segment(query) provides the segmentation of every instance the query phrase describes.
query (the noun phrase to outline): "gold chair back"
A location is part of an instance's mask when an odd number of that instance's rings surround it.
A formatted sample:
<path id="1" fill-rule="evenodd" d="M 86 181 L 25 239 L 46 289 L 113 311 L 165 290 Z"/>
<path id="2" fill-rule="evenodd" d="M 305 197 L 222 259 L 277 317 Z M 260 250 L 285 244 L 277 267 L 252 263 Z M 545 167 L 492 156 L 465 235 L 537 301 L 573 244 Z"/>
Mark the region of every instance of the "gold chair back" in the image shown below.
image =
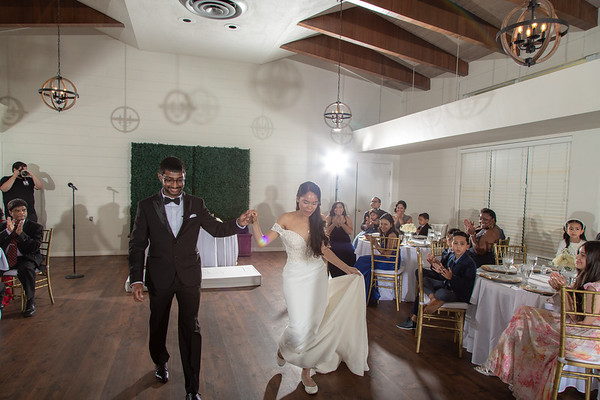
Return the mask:
<path id="1" fill-rule="evenodd" d="M 509 245 L 510 243 L 510 237 L 506 237 L 505 239 L 499 239 L 498 242 L 499 245 Z"/>
<path id="2" fill-rule="evenodd" d="M 378 237 L 370 236 L 371 254 L 371 279 L 367 299 L 370 299 L 371 293 L 373 288 L 385 288 L 394 290 L 397 312 L 399 309 L 399 304 L 401 300 L 402 292 L 402 274 L 400 250 L 402 239 L 398 237 Z M 382 250 L 389 254 L 382 255 Z"/>
<path id="3" fill-rule="evenodd" d="M 597 348 L 600 344 L 600 325 L 585 325 L 581 322 L 587 317 L 600 318 L 600 292 L 574 289 L 563 287 L 561 291 L 560 334 L 560 342 L 553 388 L 552 399 L 557 398 L 561 377 L 567 377 L 585 380 L 585 399 L 590 400 L 591 382 L 593 378 L 600 379 L 600 355 L 584 360 L 575 358 L 575 356 L 566 352 L 566 345 L 568 341 L 573 341 L 584 348 Z M 577 310 L 573 305 L 577 303 L 577 296 L 582 300 Z M 577 370 L 564 370 L 566 365 L 579 368 Z M 569 348 L 572 349 L 573 342 L 571 342 Z M 591 347 L 585 345 L 591 343 Z"/>
<path id="4" fill-rule="evenodd" d="M 515 263 L 525 263 L 527 259 L 527 248 L 525 244 L 521 246 L 515 245 L 506 245 L 494 244 L 494 248 L 495 262 L 498 265 L 502 264 L 502 260 L 504 256 L 512 256 Z"/>
<path id="5" fill-rule="evenodd" d="M 443 238 L 438 241 L 432 241 L 431 244 L 431 254 L 432 254 L 436 257 L 438 257 L 442 255 L 443 251 L 447 248 L 448 248 L 447 242 L 445 238 Z"/>
<path id="6" fill-rule="evenodd" d="M 416 349 L 416 353 L 420 353 L 420 348 L 423 331 L 423 327 L 426 327 L 449 330 L 454 332 L 454 343 L 458 342 L 458 350 L 459 358 L 462 358 L 463 327 L 465 314 L 468 304 L 458 302 L 446 303 L 433 314 L 426 314 L 424 311 L 426 305 L 425 301 L 425 293 L 423 289 L 423 262 L 420 249 L 417 249 L 418 277 L 418 300 L 419 302 L 415 334 L 417 339 Z"/>

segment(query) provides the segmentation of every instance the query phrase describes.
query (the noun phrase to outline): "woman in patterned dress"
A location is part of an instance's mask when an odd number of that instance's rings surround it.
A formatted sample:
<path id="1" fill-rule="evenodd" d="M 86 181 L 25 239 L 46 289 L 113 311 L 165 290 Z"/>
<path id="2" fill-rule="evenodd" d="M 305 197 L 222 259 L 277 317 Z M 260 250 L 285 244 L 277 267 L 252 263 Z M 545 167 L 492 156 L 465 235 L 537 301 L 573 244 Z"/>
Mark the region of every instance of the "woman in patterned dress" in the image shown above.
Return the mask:
<path id="1" fill-rule="evenodd" d="M 475 369 L 480 373 L 496 376 L 509 385 L 516 399 L 551 399 L 560 341 L 560 315 L 556 312 L 526 306 L 522 306 L 515 314 L 485 363 Z M 593 291 L 600 291 L 600 241 L 588 241 L 580 248 L 576 260 L 578 275 L 573 287 Z M 569 340 L 566 346 L 567 355 L 582 359 L 600 359 L 600 348 L 589 341 Z M 549 283 L 556 291 L 567 284 L 565 278 L 554 271 L 550 276 Z M 580 322 L 584 325 L 600 325 L 600 302 L 596 301 L 598 309 L 594 310 L 598 317 L 588 317 Z M 579 334 L 586 336 L 595 335 L 597 331 L 581 327 L 576 329 Z"/>

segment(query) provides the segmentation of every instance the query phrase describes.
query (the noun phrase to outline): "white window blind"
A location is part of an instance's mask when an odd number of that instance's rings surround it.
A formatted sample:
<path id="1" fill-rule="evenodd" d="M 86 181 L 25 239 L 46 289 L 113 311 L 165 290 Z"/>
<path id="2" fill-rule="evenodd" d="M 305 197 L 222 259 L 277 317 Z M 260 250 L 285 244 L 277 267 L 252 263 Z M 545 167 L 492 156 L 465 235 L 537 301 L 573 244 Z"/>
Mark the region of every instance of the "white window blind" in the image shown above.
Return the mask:
<path id="1" fill-rule="evenodd" d="M 490 194 L 490 203 L 489 208 L 495 211 L 497 218 L 497 225 L 503 229 L 506 236 L 511 238 L 510 244 L 517 245 L 521 244 L 523 236 L 523 227 L 525 196 L 527 175 L 527 155 L 528 149 L 525 147 L 518 147 L 492 151 L 491 189 Z"/>
<path id="2" fill-rule="evenodd" d="M 525 237 L 528 253 L 540 255 L 550 258 L 554 256 L 559 242 L 562 237 L 562 227 L 566 219 L 568 187 L 568 178 L 570 158 L 570 143 L 555 143 L 546 145 L 534 146 L 529 148 L 529 168 L 525 226 Z"/>
<path id="3" fill-rule="evenodd" d="M 459 224 L 458 228 L 462 230 L 462 222 L 465 218 L 474 221 L 477 226 L 478 222 L 480 208 L 488 207 L 489 202 L 491 151 L 482 151 L 480 152 L 471 152 L 463 153 L 461 159 L 461 176 L 459 206 Z"/>
<path id="4" fill-rule="evenodd" d="M 553 257 L 562 235 L 562 226 L 566 218 L 570 154 L 570 141 L 563 139 L 556 139 L 522 145 L 505 145 L 478 151 L 465 151 L 461 157 L 461 176 L 459 200 L 459 224 L 462 229 L 462 220 L 466 218 L 477 221 L 480 208 L 488 207 L 496 211 L 498 224 L 504 231 L 506 236 L 511 238 L 511 244 L 526 244 L 528 254 Z"/>

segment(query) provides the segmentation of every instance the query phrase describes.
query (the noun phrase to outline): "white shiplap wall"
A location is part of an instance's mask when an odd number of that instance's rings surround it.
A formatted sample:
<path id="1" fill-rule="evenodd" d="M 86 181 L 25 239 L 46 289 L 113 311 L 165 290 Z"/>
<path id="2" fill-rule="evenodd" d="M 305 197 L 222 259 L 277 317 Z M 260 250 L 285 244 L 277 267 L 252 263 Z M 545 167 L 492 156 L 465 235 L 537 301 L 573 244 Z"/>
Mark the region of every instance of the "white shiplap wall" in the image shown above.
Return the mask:
<path id="1" fill-rule="evenodd" d="M 143 142 L 249 148 L 251 153 L 251 207 L 261 206 L 263 229 L 269 228 L 281 211 L 294 209 L 294 197 L 299 183 L 310 179 L 322 185 L 324 195 L 330 195 L 332 181 L 322 166 L 323 153 L 334 145 L 321 117 L 326 105 L 335 100 L 337 80 L 335 74 L 288 60 L 259 65 L 140 51 L 106 36 L 65 35 L 61 42 L 61 73 L 75 83 L 81 96 L 73 109 L 58 113 L 44 106 L 36 91 L 42 83 L 56 72 L 55 55 L 55 36 L 4 36 L 0 38 L 0 96 L 9 95 L 24 103 L 25 115 L 15 126 L 3 127 L 1 137 L 2 175 L 8 174 L 13 161 L 24 160 L 45 183 L 45 190 L 37 194 L 36 206 L 42 223 L 55 229 L 53 255 L 68 255 L 72 253 L 71 191 L 67 186 L 68 181 L 75 183 L 79 189 L 76 193 L 77 252 L 82 255 L 126 253 L 129 228 L 129 166 L 131 142 Z M 354 124 L 365 126 L 378 122 L 378 113 L 373 112 L 379 101 L 379 87 L 350 77 L 342 77 L 343 97 L 354 109 Z M 161 107 L 167 94 L 175 90 L 187 92 L 197 107 L 188 120 L 180 124 L 169 123 Z M 122 133 L 111 127 L 110 116 L 115 108 L 124 105 L 125 73 L 127 90 L 127 105 L 136 109 L 142 119 L 139 128 L 131 133 Z M 259 116 L 269 117 L 273 126 L 272 136 L 264 140 L 253 136 L 252 123 Z"/>

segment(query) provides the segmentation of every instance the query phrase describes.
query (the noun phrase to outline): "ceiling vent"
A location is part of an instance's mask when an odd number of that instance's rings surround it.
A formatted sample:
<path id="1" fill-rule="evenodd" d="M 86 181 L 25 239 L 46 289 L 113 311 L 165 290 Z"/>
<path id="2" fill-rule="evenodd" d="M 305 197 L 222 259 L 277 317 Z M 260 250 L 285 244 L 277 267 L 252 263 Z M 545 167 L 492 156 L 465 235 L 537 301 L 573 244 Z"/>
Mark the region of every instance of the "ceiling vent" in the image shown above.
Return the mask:
<path id="1" fill-rule="evenodd" d="M 222 20 L 220 19 L 230 19 L 238 17 L 244 13 L 247 9 L 247 3 L 243 0 L 179 0 L 188 10 L 195 14 L 205 18 Z"/>

